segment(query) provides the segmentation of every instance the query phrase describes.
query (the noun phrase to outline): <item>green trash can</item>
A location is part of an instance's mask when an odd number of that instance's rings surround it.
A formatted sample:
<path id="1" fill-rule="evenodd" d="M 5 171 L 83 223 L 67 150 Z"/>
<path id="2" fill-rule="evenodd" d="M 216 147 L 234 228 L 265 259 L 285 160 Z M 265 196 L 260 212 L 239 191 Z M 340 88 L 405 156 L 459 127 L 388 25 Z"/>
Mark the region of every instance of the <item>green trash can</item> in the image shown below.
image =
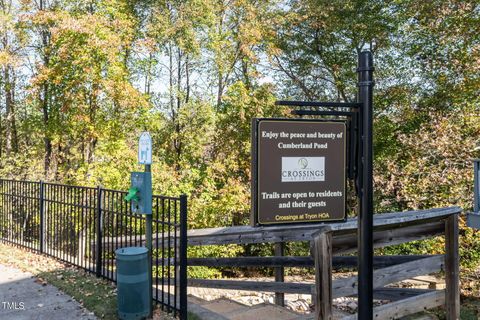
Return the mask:
<path id="1" fill-rule="evenodd" d="M 119 319 L 129 320 L 146 318 L 149 314 L 149 295 L 148 288 L 149 284 L 148 271 L 148 249 L 144 247 L 127 247 L 115 250 L 116 256 L 117 291 L 118 313 Z"/>

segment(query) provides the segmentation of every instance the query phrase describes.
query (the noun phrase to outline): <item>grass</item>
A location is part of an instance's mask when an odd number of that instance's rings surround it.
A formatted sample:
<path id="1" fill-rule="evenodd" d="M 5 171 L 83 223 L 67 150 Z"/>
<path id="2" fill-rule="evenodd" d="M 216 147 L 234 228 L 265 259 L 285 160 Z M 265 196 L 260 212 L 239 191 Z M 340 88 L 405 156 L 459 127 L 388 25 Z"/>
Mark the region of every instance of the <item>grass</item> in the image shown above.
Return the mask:
<path id="1" fill-rule="evenodd" d="M 476 320 L 480 319 L 480 298 L 464 298 L 462 300 L 461 315 L 461 319 L 464 320 Z"/>
<path id="2" fill-rule="evenodd" d="M 188 312 L 188 320 L 202 320 L 201 318 L 196 315 L 192 313 Z"/>
<path id="3" fill-rule="evenodd" d="M 480 298 L 461 296 L 461 305 L 460 320 L 476 320 L 480 319 Z M 437 308 L 433 310 L 423 313 L 426 314 L 432 314 L 436 316 L 441 320 L 447 320 L 445 310 L 442 306 L 442 308 Z"/>
<path id="4" fill-rule="evenodd" d="M 57 287 L 64 292 L 73 297 L 98 317 L 104 319 L 117 319 L 116 313 L 117 309 L 116 294 L 116 289 L 114 285 L 102 279 L 99 279 L 92 275 L 71 267 L 67 267 L 63 269 L 59 269 L 52 272 L 42 272 L 38 274 L 39 278 L 44 279 L 51 284 Z"/>
<path id="5" fill-rule="evenodd" d="M 71 296 L 89 311 L 94 313 L 98 318 L 109 320 L 117 319 L 117 306 L 116 287 L 113 282 L 96 277 L 92 274 L 81 269 L 62 263 L 55 259 L 16 247 L 0 243 L 0 264 L 20 269 L 31 273 L 38 278 L 37 282 L 52 284 L 65 293 Z M 171 320 L 176 318 L 163 312 L 159 309 L 155 309 L 153 319 L 160 319 Z"/>

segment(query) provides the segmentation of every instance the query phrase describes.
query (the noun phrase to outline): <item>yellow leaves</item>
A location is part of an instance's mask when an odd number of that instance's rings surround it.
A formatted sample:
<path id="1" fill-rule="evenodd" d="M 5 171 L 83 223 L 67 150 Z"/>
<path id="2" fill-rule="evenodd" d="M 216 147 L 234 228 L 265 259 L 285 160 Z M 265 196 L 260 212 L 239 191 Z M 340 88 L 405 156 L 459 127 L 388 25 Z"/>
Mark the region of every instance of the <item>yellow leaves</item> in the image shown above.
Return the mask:
<path id="1" fill-rule="evenodd" d="M 67 15 L 67 13 L 63 11 L 55 11 L 46 10 L 42 11 L 38 11 L 34 13 L 30 13 L 22 15 L 22 20 L 27 23 L 32 24 L 35 26 L 46 27 L 55 25 L 56 21 L 61 20 L 63 16 Z"/>
<path id="2" fill-rule="evenodd" d="M 4 65 L 3 66 L 7 65 L 11 65 L 15 60 L 13 56 L 8 52 L 4 50 L 0 50 L 0 65 Z"/>
<path id="3" fill-rule="evenodd" d="M 154 38 L 146 36 L 148 37 L 142 39 L 138 39 L 134 44 L 134 47 L 136 47 L 138 52 L 149 53 L 154 53 L 156 49 L 156 43 Z"/>
<path id="4" fill-rule="evenodd" d="M 14 27 L 15 21 L 14 17 L 12 14 L 4 12 L 5 11 L 0 11 L 0 32 L 3 33 L 7 32 L 7 31 L 12 29 Z"/>
<path id="5" fill-rule="evenodd" d="M 51 10 L 38 12 L 26 17 L 32 24 L 48 28 L 50 35 L 49 44 L 44 50 L 50 57 L 48 65 L 37 65 L 37 74 L 31 80 L 33 92 L 41 90 L 41 86 L 45 83 L 57 88 L 59 93 L 56 100 L 63 113 L 71 113 L 72 120 L 87 124 L 91 119 L 90 115 L 92 110 L 96 110 L 102 105 L 113 104 L 121 108 L 126 108 L 130 109 L 136 106 L 145 106 L 147 103 L 143 96 L 135 89 L 129 81 L 129 72 L 125 63 L 125 51 L 130 48 L 134 33 L 135 20 L 123 13 L 114 4 L 120 1 L 107 1 L 94 13 L 87 13 L 79 14 L 62 10 Z"/>

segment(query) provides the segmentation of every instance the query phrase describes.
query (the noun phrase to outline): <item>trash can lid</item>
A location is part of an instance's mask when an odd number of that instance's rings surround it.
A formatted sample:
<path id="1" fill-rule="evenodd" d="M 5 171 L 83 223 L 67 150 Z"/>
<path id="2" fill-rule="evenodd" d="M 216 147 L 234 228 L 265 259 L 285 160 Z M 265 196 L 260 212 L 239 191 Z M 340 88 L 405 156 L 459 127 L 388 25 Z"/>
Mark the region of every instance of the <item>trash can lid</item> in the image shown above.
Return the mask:
<path id="1" fill-rule="evenodd" d="M 145 247 L 126 247 L 124 248 L 120 248 L 115 251 L 116 255 L 119 256 L 128 256 L 143 255 L 147 253 L 148 253 L 148 249 Z"/>

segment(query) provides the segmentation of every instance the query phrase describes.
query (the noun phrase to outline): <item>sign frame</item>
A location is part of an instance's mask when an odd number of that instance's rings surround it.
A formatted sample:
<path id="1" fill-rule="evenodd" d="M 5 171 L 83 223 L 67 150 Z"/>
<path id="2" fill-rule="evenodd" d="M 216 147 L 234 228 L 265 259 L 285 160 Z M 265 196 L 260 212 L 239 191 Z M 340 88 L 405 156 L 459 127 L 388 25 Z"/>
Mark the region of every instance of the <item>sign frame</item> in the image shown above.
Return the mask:
<path id="1" fill-rule="evenodd" d="M 347 222 L 347 208 L 348 194 L 347 190 L 348 168 L 348 159 L 349 139 L 350 137 L 348 131 L 352 129 L 348 124 L 348 120 L 338 119 L 309 119 L 287 118 L 280 118 L 252 118 L 251 137 L 251 210 L 250 217 L 251 225 L 255 227 L 262 226 L 274 226 L 297 225 L 319 223 L 324 223 Z M 340 123 L 344 125 L 344 152 L 343 156 L 344 162 L 342 169 L 344 175 L 343 182 L 343 219 L 323 219 L 304 221 L 288 221 L 264 223 L 259 221 L 259 161 L 259 129 L 261 121 L 286 122 L 294 122 L 298 123 L 302 122 L 323 123 Z"/>

